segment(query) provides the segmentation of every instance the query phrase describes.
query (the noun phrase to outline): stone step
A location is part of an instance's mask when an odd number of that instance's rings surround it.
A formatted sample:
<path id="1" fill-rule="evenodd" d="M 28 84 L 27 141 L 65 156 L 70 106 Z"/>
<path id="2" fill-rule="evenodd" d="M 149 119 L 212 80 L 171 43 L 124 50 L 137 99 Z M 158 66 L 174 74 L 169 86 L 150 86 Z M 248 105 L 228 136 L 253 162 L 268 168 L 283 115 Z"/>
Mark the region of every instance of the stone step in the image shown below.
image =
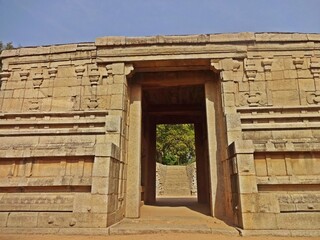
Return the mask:
<path id="1" fill-rule="evenodd" d="M 186 168 L 185 166 L 167 166 L 166 171 L 166 176 L 164 184 L 164 195 L 169 196 L 190 196 L 191 192 L 187 175 Z"/>

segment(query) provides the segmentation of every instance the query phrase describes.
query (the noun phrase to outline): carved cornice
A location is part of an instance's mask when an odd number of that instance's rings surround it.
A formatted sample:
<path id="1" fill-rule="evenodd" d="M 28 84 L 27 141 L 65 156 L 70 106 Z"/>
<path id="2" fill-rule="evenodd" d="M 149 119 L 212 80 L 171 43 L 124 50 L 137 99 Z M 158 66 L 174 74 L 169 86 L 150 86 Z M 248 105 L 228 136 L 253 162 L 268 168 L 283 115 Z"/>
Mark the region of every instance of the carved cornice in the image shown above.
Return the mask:
<path id="1" fill-rule="evenodd" d="M 5 81 L 9 81 L 8 80 L 11 75 L 12 74 L 8 71 L 4 71 L 0 72 L 0 78 L 1 82 Z"/>

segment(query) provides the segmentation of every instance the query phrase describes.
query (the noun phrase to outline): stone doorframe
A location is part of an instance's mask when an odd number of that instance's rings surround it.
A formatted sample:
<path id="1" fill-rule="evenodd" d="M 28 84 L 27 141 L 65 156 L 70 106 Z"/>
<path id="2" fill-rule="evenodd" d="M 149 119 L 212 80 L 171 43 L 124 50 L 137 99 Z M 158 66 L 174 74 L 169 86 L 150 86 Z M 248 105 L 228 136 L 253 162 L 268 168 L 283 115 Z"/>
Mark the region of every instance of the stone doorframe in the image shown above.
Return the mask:
<path id="1" fill-rule="evenodd" d="M 129 85 L 130 91 L 129 127 L 128 159 L 127 178 L 126 206 L 125 217 L 130 218 L 140 218 L 140 213 L 141 191 L 140 187 L 141 177 L 141 145 L 142 123 L 142 89 L 141 85 L 132 83 L 134 84 Z M 216 208 L 217 178 L 218 180 L 217 171 L 217 161 L 218 155 L 217 150 L 217 138 L 216 134 L 217 130 L 216 117 L 216 103 L 215 105 L 217 90 L 213 81 L 208 81 L 204 83 L 205 89 L 206 116 L 208 140 L 209 164 L 209 183 L 211 216 L 215 216 Z"/>

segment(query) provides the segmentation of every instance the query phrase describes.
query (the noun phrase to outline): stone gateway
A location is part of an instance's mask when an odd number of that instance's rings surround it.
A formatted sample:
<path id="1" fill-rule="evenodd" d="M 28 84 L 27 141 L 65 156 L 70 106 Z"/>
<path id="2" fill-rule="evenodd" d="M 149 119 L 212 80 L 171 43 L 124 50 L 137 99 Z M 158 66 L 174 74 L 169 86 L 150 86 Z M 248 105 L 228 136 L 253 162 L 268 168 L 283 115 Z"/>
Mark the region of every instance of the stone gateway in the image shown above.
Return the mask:
<path id="1" fill-rule="evenodd" d="M 319 231 L 320 227 L 320 34 L 272 33 L 234 33 L 182 36 L 120 37 L 98 37 L 95 42 L 35 47 L 26 47 L 3 51 L 1 55 L 2 62 L 0 103 L 0 232 L 49 232 L 53 229 L 105 229 L 125 218 L 139 218 L 141 202 L 152 204 L 156 202 L 156 155 L 155 144 L 157 124 L 190 123 L 195 125 L 198 202 L 210 205 L 211 215 L 245 230 L 286 230 Z"/>

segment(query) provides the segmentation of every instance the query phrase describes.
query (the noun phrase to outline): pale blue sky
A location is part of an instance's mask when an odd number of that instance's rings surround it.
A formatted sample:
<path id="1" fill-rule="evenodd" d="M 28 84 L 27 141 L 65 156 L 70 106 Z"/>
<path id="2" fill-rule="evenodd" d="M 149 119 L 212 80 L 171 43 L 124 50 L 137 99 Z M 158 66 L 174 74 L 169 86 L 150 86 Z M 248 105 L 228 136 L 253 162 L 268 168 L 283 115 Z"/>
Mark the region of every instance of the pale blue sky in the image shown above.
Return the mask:
<path id="1" fill-rule="evenodd" d="M 138 36 L 188 34 L 235 32 L 291 32 L 320 33 L 320 0 L 0 0 L 0 40 L 7 42 L 12 41 L 14 45 L 28 46 L 56 44 L 78 42 L 93 42 L 97 37 L 118 35 L 127 36 Z"/>

